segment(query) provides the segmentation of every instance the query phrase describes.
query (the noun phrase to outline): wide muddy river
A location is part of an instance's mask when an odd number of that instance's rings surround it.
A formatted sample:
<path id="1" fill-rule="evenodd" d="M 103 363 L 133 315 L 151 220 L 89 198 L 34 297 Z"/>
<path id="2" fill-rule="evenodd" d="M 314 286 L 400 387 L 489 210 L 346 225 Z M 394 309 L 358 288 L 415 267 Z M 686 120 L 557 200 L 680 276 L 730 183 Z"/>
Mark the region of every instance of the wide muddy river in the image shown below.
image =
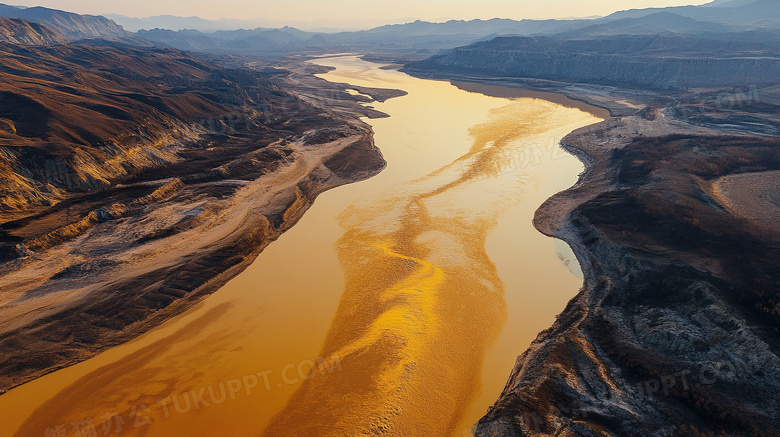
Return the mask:
<path id="1" fill-rule="evenodd" d="M 467 92 L 447 82 L 418 79 L 351 56 L 320 58 L 315 63 L 336 67 L 322 78 L 362 86 L 406 90 L 408 95 L 372 105 L 391 117 L 369 121 L 388 167 L 373 179 L 325 192 L 295 227 L 269 246 L 247 270 L 200 304 L 137 339 L 77 365 L 53 373 L 0 395 L 0 436 L 91 436 L 95 435 L 172 436 L 346 436 L 361 435 L 434 436 L 470 435 L 472 427 L 499 395 L 517 358 L 542 329 L 548 328 L 583 282 L 576 261 L 567 245 L 539 234 L 532 226 L 533 213 L 546 198 L 574 184 L 583 166 L 557 146 L 560 138 L 575 129 L 601 120 L 587 111 L 536 98 L 490 97 L 472 84 Z"/>

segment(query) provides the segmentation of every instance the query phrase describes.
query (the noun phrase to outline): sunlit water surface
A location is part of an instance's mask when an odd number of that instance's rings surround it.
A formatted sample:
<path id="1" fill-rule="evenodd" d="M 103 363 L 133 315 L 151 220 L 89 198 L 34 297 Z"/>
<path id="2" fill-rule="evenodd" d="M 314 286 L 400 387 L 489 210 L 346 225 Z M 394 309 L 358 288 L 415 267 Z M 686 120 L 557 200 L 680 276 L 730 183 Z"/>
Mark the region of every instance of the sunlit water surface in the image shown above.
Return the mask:
<path id="1" fill-rule="evenodd" d="M 82 363 L 43 377 L 0 396 L 0 435 L 43 436 L 94 428 L 98 435 L 177 436 L 325 436 L 370 435 L 425 436 L 470 435 L 471 427 L 497 398 L 517 357 L 540 331 L 547 328 L 582 284 L 576 261 L 566 245 L 539 234 L 531 224 L 533 213 L 546 198 L 574 184 L 582 164 L 558 148 L 560 138 L 575 129 L 601 120 L 592 114 L 543 100 L 498 98 L 463 91 L 446 82 L 417 79 L 350 56 L 317 59 L 317 63 L 337 68 L 321 77 L 358 86 L 404 89 L 409 95 L 372 105 L 391 117 L 369 121 L 389 167 L 376 178 L 323 193 L 297 226 L 268 247 L 248 269 L 202 303 L 143 336 Z"/>

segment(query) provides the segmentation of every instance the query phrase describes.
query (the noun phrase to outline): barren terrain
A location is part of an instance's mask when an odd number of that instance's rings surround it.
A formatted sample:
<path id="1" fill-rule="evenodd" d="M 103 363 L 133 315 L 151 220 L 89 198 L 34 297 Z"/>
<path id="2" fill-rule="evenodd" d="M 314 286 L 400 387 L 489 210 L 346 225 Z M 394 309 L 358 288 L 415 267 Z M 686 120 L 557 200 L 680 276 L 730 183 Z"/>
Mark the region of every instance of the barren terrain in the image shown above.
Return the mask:
<path id="1" fill-rule="evenodd" d="M 74 53 L 96 57 L 126 56 L 126 52 L 62 45 L 43 55 L 26 53 L 34 62 L 19 60 L 28 71 L 6 71 L 5 88 L 27 80 L 31 85 L 14 88 L 3 95 L 27 103 L 6 116 L 1 165 L 9 185 L 0 197 L 4 206 L 0 214 L 0 353 L 0 390 L 6 390 L 36 377 L 90 357 L 111 346 L 129 340 L 195 304 L 248 266 L 264 248 L 298 221 L 321 191 L 373 176 L 385 166 L 380 153 L 374 146 L 370 127 L 358 118 L 385 116 L 360 104 L 404 94 L 386 90 L 359 89 L 360 96 L 311 76 L 304 63 L 289 64 L 299 73 L 283 70 L 222 69 L 167 49 L 131 49 L 135 57 L 124 68 L 137 68 L 138 81 L 127 81 L 95 69 L 87 73 L 95 76 L 76 84 L 65 74 Z M 176 82 L 164 75 L 156 79 L 167 91 L 160 93 L 141 77 L 159 70 L 142 70 L 145 56 L 156 56 L 178 70 Z M 24 113 L 29 105 L 47 108 L 49 119 L 36 121 Z M 53 80 L 71 85 L 61 94 L 48 92 Z M 31 69 L 39 59 L 46 59 L 51 73 Z M 136 89 L 135 94 L 104 91 L 107 87 Z M 191 82 L 186 92 L 175 87 L 188 77 Z M 36 79 L 37 73 L 61 76 Z M 80 134 L 72 134 L 72 126 L 80 126 Z M 30 122 L 40 124 L 25 132 Z"/>

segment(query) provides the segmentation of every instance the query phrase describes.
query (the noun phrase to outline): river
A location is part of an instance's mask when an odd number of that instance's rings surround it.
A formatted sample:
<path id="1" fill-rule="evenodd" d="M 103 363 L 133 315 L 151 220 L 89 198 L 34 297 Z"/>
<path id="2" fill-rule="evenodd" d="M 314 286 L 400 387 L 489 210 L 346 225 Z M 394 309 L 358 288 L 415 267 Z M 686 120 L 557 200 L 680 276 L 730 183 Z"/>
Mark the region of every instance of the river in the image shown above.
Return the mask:
<path id="1" fill-rule="evenodd" d="M 371 105 L 391 117 L 369 121 L 388 167 L 373 179 L 325 192 L 297 225 L 268 247 L 247 270 L 197 306 L 142 336 L 77 365 L 47 375 L 0 396 L 0 436 L 92 435 L 75 431 L 95 428 L 97 435 L 174 436 L 416 435 L 425 436 L 470 435 L 471 427 L 497 398 L 517 357 L 577 292 L 582 282 L 575 258 L 566 245 L 539 234 L 531 224 L 533 213 L 546 198 L 574 184 L 583 165 L 560 149 L 557 142 L 570 131 L 601 120 L 589 112 L 540 99 L 495 97 L 463 90 L 445 82 L 419 79 L 348 56 L 316 59 L 316 63 L 337 68 L 321 77 L 337 83 L 407 90 L 407 96 Z"/>

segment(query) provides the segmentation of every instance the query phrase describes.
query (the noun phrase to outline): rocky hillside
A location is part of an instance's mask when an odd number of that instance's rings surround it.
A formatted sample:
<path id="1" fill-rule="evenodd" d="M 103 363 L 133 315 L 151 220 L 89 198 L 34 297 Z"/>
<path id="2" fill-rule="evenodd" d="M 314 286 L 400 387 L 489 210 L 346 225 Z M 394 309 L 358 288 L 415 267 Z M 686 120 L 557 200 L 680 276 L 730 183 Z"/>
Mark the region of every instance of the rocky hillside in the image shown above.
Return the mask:
<path id="1" fill-rule="evenodd" d="M 586 20 L 546 20 L 542 21 L 524 20 L 493 19 L 464 21 L 456 20 L 440 23 L 417 21 L 405 24 L 384 26 L 364 31 L 332 33 L 320 33 L 306 32 L 288 27 L 277 29 L 260 28 L 249 30 L 241 30 L 206 32 L 191 29 L 174 31 L 162 29 L 141 30 L 137 33 L 139 37 L 156 43 L 165 44 L 181 49 L 208 52 L 281 53 L 321 51 L 326 52 L 354 51 L 391 53 L 430 52 L 464 45 L 492 35 L 545 33 L 584 27 L 591 23 Z"/>
<path id="2" fill-rule="evenodd" d="M 778 424 L 780 384 L 780 294 L 780 229 L 777 224 L 780 207 L 775 194 L 780 184 L 780 145 L 777 138 L 716 135 L 668 118 L 635 116 L 612 120 L 572 133 L 563 141 L 591 165 L 577 186 L 550 199 L 537 213 L 535 223 L 542 232 L 566 240 L 574 248 L 587 273 L 584 289 L 572 300 L 550 329 L 543 332 L 520 358 L 499 401 L 480 422 L 478 436 L 574 435 L 579 436 L 780 436 Z M 638 130 L 647 137 L 634 137 Z M 724 189 L 733 178 L 738 182 Z"/>
<path id="3" fill-rule="evenodd" d="M 28 45 L 46 45 L 61 44 L 65 43 L 65 39 L 60 35 L 44 26 L 39 24 L 20 19 L 14 19 L 0 18 L 0 42 Z"/>
<path id="4" fill-rule="evenodd" d="M 307 72 L 298 73 L 270 68 L 228 68 L 206 58 L 197 58 L 173 49 L 97 45 L 93 43 L 46 46 L 0 44 L 0 246 L 0 391 L 90 357 L 112 345 L 127 341 L 194 305 L 249 265 L 262 249 L 295 224 L 322 191 L 371 176 L 384 169 L 384 160 L 372 140 L 370 127 L 359 119 L 383 115 L 360 103 L 402 94 L 363 89 L 358 97 Z"/>
<path id="5" fill-rule="evenodd" d="M 501 37 L 453 50 L 406 66 L 407 71 L 419 74 L 454 74 L 493 77 L 519 77 L 660 89 L 683 89 L 699 87 L 775 84 L 780 74 L 780 52 L 774 43 L 759 43 L 753 40 L 752 35 L 736 34 L 731 40 L 679 35 L 663 35 L 609 36 L 569 40 L 545 37 Z"/>
<path id="6" fill-rule="evenodd" d="M 173 136 L 186 139 L 192 133 L 181 127 L 196 120 L 227 112 L 227 104 L 252 99 L 231 82 L 220 77 L 224 72 L 175 50 L 96 47 L 63 45 L 49 47 L 6 45 L 0 47 L 0 54 L 4 61 L 0 67 L 0 168 L 5 184 L 0 196 L 0 211 L 11 211 L 55 204 L 69 194 L 104 188 L 129 177 L 137 171 L 177 160 L 177 156 L 164 149 Z M 197 82 L 204 88 L 197 90 L 189 88 Z"/>
<path id="7" fill-rule="evenodd" d="M 133 36 L 113 21 L 101 16 L 83 15 L 52 9 L 40 7 L 25 8 L 0 4 L 0 17 L 23 19 L 32 22 L 41 24 L 58 33 L 69 40 L 75 40 L 93 38 L 127 38 Z"/>

